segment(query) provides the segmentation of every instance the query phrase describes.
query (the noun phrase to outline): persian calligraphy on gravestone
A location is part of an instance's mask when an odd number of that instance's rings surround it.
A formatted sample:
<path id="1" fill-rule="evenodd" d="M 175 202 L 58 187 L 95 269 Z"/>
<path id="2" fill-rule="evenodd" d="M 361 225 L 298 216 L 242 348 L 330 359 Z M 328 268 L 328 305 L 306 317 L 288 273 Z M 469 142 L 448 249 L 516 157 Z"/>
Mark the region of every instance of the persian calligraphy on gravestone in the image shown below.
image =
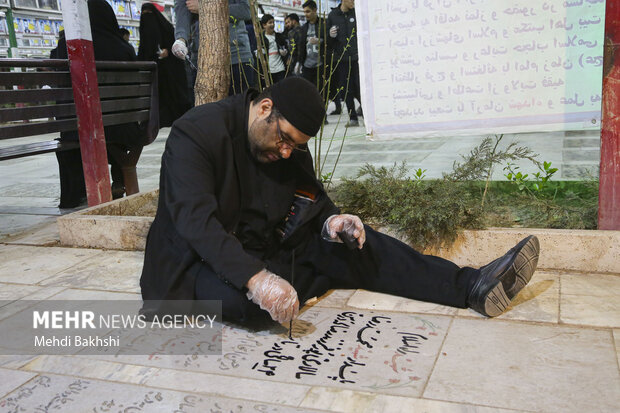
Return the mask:
<path id="1" fill-rule="evenodd" d="M 600 128 L 601 91 L 605 12 L 605 0 L 550 0 L 538 1 L 516 0 L 361 0 L 356 3 L 359 34 L 362 93 L 367 130 L 375 135 L 440 135 L 441 131 L 459 134 L 594 129 Z"/>
<path id="2" fill-rule="evenodd" d="M 444 316 L 433 316 L 367 311 L 346 311 L 327 308 L 309 308 L 294 322 L 292 340 L 288 338 L 288 331 L 277 324 L 277 330 L 267 330 L 252 332 L 238 326 L 226 325 L 223 329 L 222 356 L 196 354 L 184 357 L 155 355 L 147 359 L 134 356 L 123 358 L 124 362 L 167 368 L 197 371 L 214 374 L 307 385 L 318 385 L 364 391 L 372 391 L 414 397 L 420 395 L 442 344 L 450 319 Z"/>
<path id="3" fill-rule="evenodd" d="M 312 334 L 303 337 L 305 327 L 303 323 L 293 331 L 293 341 L 287 338 L 273 341 L 270 347 L 266 348 L 251 367 L 259 377 L 276 377 L 292 382 L 351 386 L 368 390 L 404 390 L 404 394 L 411 395 L 411 391 L 425 381 L 441 344 L 445 330 L 442 325 L 447 320 L 427 319 L 412 315 L 382 314 L 374 312 L 342 311 L 327 316 L 324 312 L 310 312 L 300 321 L 308 321 L 316 328 Z"/>
<path id="4" fill-rule="evenodd" d="M 256 402 L 230 399 L 211 395 L 187 394 L 182 392 L 151 388 L 128 384 L 114 383 L 96 380 L 52 375 L 40 375 L 0 399 L 0 412 L 47 412 L 80 413 L 87 412 L 98 413 L 115 412 L 138 413 L 164 412 L 185 413 L 262 412 L 266 413 L 271 412 L 288 413 L 304 411 L 299 409 Z"/>

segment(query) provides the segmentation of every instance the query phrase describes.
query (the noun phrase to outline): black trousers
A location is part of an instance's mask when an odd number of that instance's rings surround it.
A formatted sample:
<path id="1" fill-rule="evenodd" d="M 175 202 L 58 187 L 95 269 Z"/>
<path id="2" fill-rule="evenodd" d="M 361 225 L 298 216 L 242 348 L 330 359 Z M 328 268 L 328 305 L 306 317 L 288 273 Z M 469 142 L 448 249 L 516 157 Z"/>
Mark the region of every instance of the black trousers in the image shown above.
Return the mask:
<path id="1" fill-rule="evenodd" d="M 367 239 L 363 249 L 350 251 L 342 243 L 332 243 L 322 240 L 318 234 L 295 251 L 295 279 L 292 283 L 302 304 L 309 298 L 322 295 L 329 289 L 362 289 L 455 307 L 465 308 L 468 294 L 479 274 L 479 270 L 467 267 L 460 268 L 455 264 L 439 257 L 421 254 L 402 242 L 365 226 Z M 201 300 L 221 300 L 223 317 L 230 320 L 244 321 L 258 316 L 265 317 L 267 313 L 247 299 L 246 292 L 229 285 L 217 277 L 207 264 L 203 264 L 197 275 L 194 298 Z M 291 272 L 292 250 L 281 250 L 266 260 L 268 269 L 291 283 Z"/>
<path id="2" fill-rule="evenodd" d="M 359 68 L 358 61 L 354 61 L 346 60 L 343 58 L 336 69 L 337 73 L 339 87 L 343 87 L 341 94 L 344 98 L 349 116 L 351 120 L 357 120 L 358 118 L 355 108 L 354 99 L 356 99 L 361 103 L 360 89 Z"/>
<path id="3" fill-rule="evenodd" d="M 321 84 L 320 80 L 321 78 L 318 72 L 318 68 L 311 68 L 303 67 L 302 70 L 302 77 L 307 80 L 314 84 L 317 89 L 317 90 L 321 91 Z"/>

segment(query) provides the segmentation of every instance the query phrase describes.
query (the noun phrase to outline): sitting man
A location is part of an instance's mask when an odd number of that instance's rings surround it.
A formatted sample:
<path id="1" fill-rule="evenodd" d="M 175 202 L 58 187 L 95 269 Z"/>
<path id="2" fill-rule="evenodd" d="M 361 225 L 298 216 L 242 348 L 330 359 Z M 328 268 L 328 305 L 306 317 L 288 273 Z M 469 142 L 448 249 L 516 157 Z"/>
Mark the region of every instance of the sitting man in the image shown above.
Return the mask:
<path id="1" fill-rule="evenodd" d="M 537 266 L 539 247 L 537 238 L 529 235 L 505 255 L 478 269 L 458 266 L 442 258 L 421 254 L 400 241 L 366 227 L 357 216 L 340 213 L 316 178 L 307 143 L 317 132 L 325 115 L 323 102 L 315 86 L 303 78 L 290 76 L 260 93 L 251 90 L 224 100 L 195 107 L 174 123 L 162 159 L 158 210 L 147 239 L 144 267 L 140 283 L 144 300 L 221 300 L 223 317 L 242 322 L 262 313 L 281 323 L 292 320 L 298 313 L 300 304 L 333 288 L 364 289 L 461 308 L 470 307 L 487 316 L 497 316 L 506 310 L 515 296 L 529 281 Z M 142 308 L 146 314 L 158 309 Z"/>

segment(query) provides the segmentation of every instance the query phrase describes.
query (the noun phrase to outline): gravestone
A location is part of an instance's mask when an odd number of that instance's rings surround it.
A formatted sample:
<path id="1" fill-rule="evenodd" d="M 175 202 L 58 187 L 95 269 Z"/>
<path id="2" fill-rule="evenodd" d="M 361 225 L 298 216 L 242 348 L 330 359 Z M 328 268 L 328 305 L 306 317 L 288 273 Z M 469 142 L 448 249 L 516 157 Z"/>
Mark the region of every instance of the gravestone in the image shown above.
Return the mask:
<path id="1" fill-rule="evenodd" d="M 259 411 L 267 413 L 276 412 L 283 413 L 301 412 L 305 410 L 249 401 L 236 400 L 222 397 L 193 394 L 152 388 L 129 384 L 121 384 L 95 380 L 52 375 L 41 375 L 21 386 L 0 400 L 0 410 L 12 412 L 37 412 L 60 411 L 64 413 L 77 413 L 90 412 L 94 413 L 115 412 L 149 412 L 162 411 L 183 413 L 234 412 L 238 413 Z"/>
<path id="2" fill-rule="evenodd" d="M 413 397 L 420 397 L 439 352 L 450 321 L 450 317 L 435 315 L 423 315 L 324 308 L 309 308 L 293 322 L 292 337 L 288 337 L 288 330 L 278 324 L 271 323 L 259 330 L 230 324 L 224 325 L 222 331 L 222 355 L 208 355 L 197 353 L 183 355 L 109 355 L 91 356 L 107 360 L 156 367 L 216 374 L 306 385 L 328 386 L 352 390 L 376 392 Z M 199 336 L 188 340 L 199 340 Z"/>

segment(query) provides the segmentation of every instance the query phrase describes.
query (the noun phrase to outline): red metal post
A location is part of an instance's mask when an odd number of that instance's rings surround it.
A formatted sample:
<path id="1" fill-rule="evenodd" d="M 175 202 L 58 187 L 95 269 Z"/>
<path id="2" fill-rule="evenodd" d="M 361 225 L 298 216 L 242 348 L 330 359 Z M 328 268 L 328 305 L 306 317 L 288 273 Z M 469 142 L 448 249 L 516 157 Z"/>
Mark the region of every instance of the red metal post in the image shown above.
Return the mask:
<path id="1" fill-rule="evenodd" d="M 78 121 L 78 130 L 87 196 L 89 206 L 97 205 L 112 200 L 110 179 L 98 87 L 93 46 L 87 4 L 87 0 L 62 0 L 63 16 L 72 83 Z"/>
<path id="2" fill-rule="evenodd" d="M 606 4 L 605 57 L 603 86 L 601 148 L 601 154 L 599 180 L 599 203 L 598 228 L 602 230 L 620 230 L 620 47 L 620 3 L 608 0 Z"/>

